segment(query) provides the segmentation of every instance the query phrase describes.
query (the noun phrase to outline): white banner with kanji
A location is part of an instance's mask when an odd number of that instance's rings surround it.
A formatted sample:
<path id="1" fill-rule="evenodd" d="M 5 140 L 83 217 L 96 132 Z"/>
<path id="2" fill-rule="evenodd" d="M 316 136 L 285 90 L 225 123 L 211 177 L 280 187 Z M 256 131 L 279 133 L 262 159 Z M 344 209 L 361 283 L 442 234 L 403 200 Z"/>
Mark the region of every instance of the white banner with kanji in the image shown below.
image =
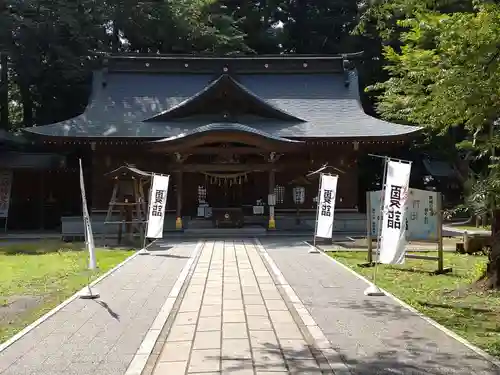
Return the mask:
<path id="1" fill-rule="evenodd" d="M 159 175 L 153 174 L 152 183 L 149 200 L 148 219 L 146 235 L 147 238 L 162 238 L 163 234 L 164 220 L 169 183 L 169 176 Z"/>
<path id="2" fill-rule="evenodd" d="M 332 238 L 336 192 L 337 188 L 338 176 L 322 174 L 320 180 L 320 187 L 317 211 L 317 220 L 315 236 L 322 238 Z"/>
<path id="3" fill-rule="evenodd" d="M 387 171 L 382 214 L 382 227 L 380 241 L 380 252 L 379 261 L 384 264 L 404 264 L 406 241 L 406 226 L 407 202 L 409 195 L 409 184 L 411 169 L 411 164 L 402 162 L 389 160 L 387 163 Z"/>
<path id="4" fill-rule="evenodd" d="M 13 175 L 12 171 L 8 170 L 1 170 L 0 173 L 0 218 L 7 218 L 9 210 L 10 202 L 11 190 Z"/>

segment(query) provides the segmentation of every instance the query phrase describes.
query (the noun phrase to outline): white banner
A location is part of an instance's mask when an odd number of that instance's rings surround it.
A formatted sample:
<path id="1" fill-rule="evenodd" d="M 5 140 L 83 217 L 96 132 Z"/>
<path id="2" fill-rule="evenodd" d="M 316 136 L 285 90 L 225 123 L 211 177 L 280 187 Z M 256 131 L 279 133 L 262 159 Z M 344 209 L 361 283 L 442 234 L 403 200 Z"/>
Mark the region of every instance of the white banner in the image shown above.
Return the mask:
<path id="1" fill-rule="evenodd" d="M 13 176 L 12 171 L 8 170 L 2 170 L 0 173 L 0 218 L 8 218 L 8 213 L 10 204 L 10 200 L 12 181 Z"/>
<path id="2" fill-rule="evenodd" d="M 388 160 L 387 163 L 387 171 L 384 196 L 382 225 L 379 261 L 384 264 L 400 264 L 404 263 L 405 250 L 406 244 L 406 213 L 407 202 L 409 195 L 409 183 L 412 164 Z"/>
<path id="3" fill-rule="evenodd" d="M 332 238 L 335 205 L 338 176 L 336 176 L 321 174 L 320 183 L 320 193 L 317 209 L 317 219 L 315 236 L 323 238 Z"/>
<path id="4" fill-rule="evenodd" d="M 154 174 L 153 176 L 151 190 L 150 190 L 148 219 L 146 237 L 149 238 L 162 238 L 163 234 L 164 220 L 169 183 L 169 176 L 158 175 Z"/>
<path id="5" fill-rule="evenodd" d="M 409 188 L 409 197 L 407 203 L 406 228 L 406 241 L 438 241 L 438 236 L 439 219 L 438 214 L 439 207 L 438 206 L 439 192 Z M 369 192 L 370 207 L 370 211 L 367 219 L 371 221 L 371 237 L 375 239 L 378 235 L 380 212 L 381 199 L 382 195 L 380 190 Z"/>
<path id="6" fill-rule="evenodd" d="M 93 270 L 97 268 L 97 265 L 95 255 L 95 248 L 90 216 L 89 216 L 86 198 L 84 179 L 82 164 L 81 158 L 79 160 L 80 176 L 80 183 L 82 202 L 83 217 L 85 234 L 86 243 L 89 253 L 89 269 Z"/>

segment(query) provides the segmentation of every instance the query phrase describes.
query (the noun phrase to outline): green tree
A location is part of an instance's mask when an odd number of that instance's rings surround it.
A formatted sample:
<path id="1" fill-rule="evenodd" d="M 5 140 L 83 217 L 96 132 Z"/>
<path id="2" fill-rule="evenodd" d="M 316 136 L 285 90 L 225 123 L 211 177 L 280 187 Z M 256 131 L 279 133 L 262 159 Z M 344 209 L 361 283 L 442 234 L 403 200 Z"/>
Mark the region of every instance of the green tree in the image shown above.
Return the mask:
<path id="1" fill-rule="evenodd" d="M 465 140 L 456 145 L 459 149 L 467 151 L 467 157 L 476 160 L 487 176 L 474 190 L 478 197 L 486 194 L 492 218 L 499 218 L 496 204 L 500 196 L 499 183 L 498 159 L 495 155 L 495 150 L 500 144 L 500 139 L 496 125 L 500 116 L 499 88 L 500 72 L 499 58 L 500 22 L 500 6 L 495 4 L 482 4 L 473 12 L 457 12 L 450 14 L 429 11 L 415 12 L 414 17 L 398 22 L 398 26 L 406 29 L 400 36 L 401 48 L 387 46 L 384 50 L 384 57 L 389 63 L 386 67 L 390 78 L 384 82 L 372 86 L 370 90 L 381 90 L 376 108 L 384 118 L 408 123 L 421 124 L 440 134 L 445 134 L 453 127 L 462 128 L 466 134 Z M 500 240 L 499 220 L 494 220 L 493 231 L 495 238 L 488 271 L 482 281 L 485 287 L 500 287 Z"/>

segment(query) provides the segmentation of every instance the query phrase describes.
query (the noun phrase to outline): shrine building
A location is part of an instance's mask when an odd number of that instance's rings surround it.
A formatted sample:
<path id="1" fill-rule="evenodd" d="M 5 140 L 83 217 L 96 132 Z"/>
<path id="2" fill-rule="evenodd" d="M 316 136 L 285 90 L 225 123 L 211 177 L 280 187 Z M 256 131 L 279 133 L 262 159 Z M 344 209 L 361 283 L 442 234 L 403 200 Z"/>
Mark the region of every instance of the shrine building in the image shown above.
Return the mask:
<path id="1" fill-rule="evenodd" d="M 164 230 L 191 230 L 215 227 L 222 223 L 228 227 L 250 227 L 281 230 L 314 227 L 319 174 L 310 173 L 325 167 L 324 172 L 339 174 L 335 213 L 337 231 L 364 231 L 365 217 L 360 208 L 365 192 L 359 185 L 358 158 L 369 153 L 383 154 L 406 144 L 419 132 L 419 128 L 387 122 L 366 114 L 362 108 L 356 66 L 361 54 L 337 56 L 280 56 L 224 57 L 147 55 L 113 55 L 103 58 L 102 67 L 93 74 L 92 90 L 86 110 L 78 116 L 58 123 L 25 129 L 25 136 L 52 152 L 65 155 L 64 171 L 45 173 L 44 192 L 57 202 L 56 211 L 63 221 L 82 217 L 70 201 L 80 201 L 77 167 L 79 158 L 83 159 L 87 196 L 95 225 L 105 217 L 112 196 L 113 182 L 106 174 L 123 166 L 131 166 L 139 171 L 171 175 Z M 274 223 L 269 222 L 268 196 L 271 192 L 276 198 Z"/>

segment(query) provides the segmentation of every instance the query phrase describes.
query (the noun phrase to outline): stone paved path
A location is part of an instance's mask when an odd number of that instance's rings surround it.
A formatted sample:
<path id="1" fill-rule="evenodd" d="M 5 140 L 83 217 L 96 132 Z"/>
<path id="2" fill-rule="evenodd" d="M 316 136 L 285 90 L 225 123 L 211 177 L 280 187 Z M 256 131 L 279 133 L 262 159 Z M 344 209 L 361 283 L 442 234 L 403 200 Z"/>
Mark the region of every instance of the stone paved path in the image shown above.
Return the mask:
<path id="1" fill-rule="evenodd" d="M 61 310 L 0 353 L 0 375 L 123 375 L 179 275 L 196 246 L 196 242 L 176 242 L 171 249 L 159 248 L 150 256 L 138 255 L 97 285 L 101 298 L 97 301 L 77 299 L 68 304 Z"/>
<path id="2" fill-rule="evenodd" d="M 304 335 L 304 327 L 290 309 L 272 278 L 257 249 L 253 240 L 225 240 L 227 241 L 206 242 L 184 297 L 153 370 L 153 375 L 210 374 L 297 374 L 322 374 L 334 374 L 324 359 L 313 347 L 310 338 Z"/>
<path id="3" fill-rule="evenodd" d="M 363 293 L 368 284 L 321 254 L 308 254 L 309 246 L 300 240 L 262 239 L 263 245 L 282 273 L 326 336 L 343 357 L 355 375 L 397 374 L 402 375 L 487 375 L 500 374 L 500 370 L 482 357 L 403 307 L 388 297 L 366 297 Z"/>

